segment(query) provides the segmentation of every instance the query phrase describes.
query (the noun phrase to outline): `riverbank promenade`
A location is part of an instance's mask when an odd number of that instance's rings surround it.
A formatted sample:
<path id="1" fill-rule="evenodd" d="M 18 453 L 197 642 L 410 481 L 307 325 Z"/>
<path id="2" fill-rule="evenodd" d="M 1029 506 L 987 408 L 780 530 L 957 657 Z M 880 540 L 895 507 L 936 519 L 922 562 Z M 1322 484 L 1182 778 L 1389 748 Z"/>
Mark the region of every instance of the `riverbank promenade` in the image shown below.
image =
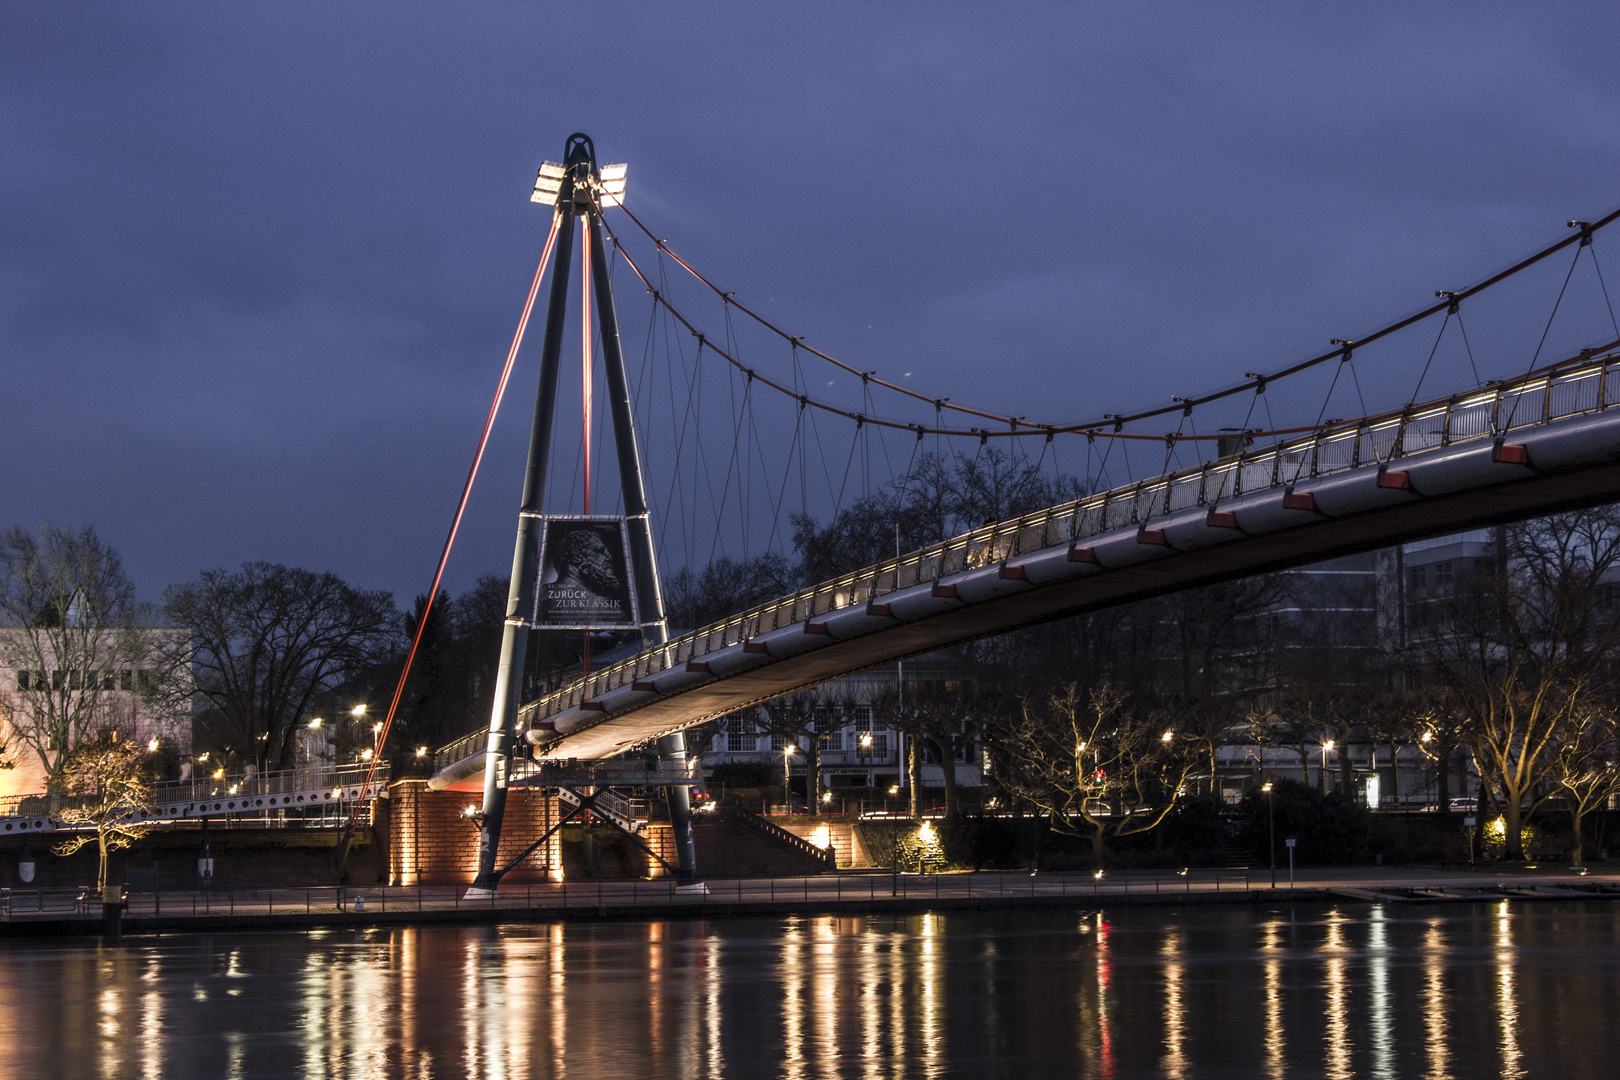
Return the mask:
<path id="1" fill-rule="evenodd" d="M 1561 899 L 1620 899 L 1620 868 L 1605 867 L 1588 872 L 1507 864 L 1473 869 L 1397 868 L 1317 870 L 1278 873 L 1275 888 L 1270 870 L 1206 870 L 1139 872 L 1126 874 L 981 872 L 896 875 L 878 872 L 707 881 L 700 889 L 678 889 L 673 881 L 620 881 L 517 885 L 484 897 L 467 897 L 465 888 L 452 886 L 219 889 L 130 894 L 121 919 L 123 933 L 234 928 L 429 922 L 541 921 L 616 918 L 681 918 L 793 913 L 871 913 L 918 910 L 992 910 L 1075 906 L 1253 904 L 1342 900 L 1414 904 Z M 0 933 L 7 936 L 99 932 L 102 925 L 101 896 L 88 889 L 25 889 L 0 892 Z"/>

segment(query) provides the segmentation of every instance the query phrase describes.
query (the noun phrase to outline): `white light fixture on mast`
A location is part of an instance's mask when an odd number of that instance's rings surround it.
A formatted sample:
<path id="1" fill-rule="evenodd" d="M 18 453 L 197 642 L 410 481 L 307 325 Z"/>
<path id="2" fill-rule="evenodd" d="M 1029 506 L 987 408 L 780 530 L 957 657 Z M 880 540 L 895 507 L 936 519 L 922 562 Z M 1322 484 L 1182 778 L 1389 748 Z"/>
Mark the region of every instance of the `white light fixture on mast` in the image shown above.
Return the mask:
<path id="1" fill-rule="evenodd" d="M 598 188 L 603 206 L 621 206 L 626 184 L 627 164 L 610 164 L 600 168 Z"/>
<path id="2" fill-rule="evenodd" d="M 596 192 L 603 207 L 620 206 L 625 189 L 627 169 L 627 164 L 612 164 L 601 167 L 596 176 L 591 179 L 591 187 Z M 556 205 L 567 170 L 566 166 L 551 162 L 545 162 L 540 166 L 530 202 L 551 206 Z"/>

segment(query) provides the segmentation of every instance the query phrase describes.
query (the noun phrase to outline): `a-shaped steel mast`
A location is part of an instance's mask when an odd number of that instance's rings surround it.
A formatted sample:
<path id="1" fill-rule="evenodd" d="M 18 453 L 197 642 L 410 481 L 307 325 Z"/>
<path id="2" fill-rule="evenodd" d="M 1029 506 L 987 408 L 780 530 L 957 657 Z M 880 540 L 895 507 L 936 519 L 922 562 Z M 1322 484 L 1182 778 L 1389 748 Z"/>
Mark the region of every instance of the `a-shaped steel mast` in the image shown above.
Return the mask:
<path id="1" fill-rule="evenodd" d="M 558 227 L 538 386 L 485 763 L 478 871 L 472 890 L 494 890 L 502 873 L 496 867 L 510 763 L 520 734 L 515 728 L 538 572 L 538 553 L 553 426 L 575 222 L 582 217 L 586 231 L 586 258 L 592 278 L 629 540 L 637 613 L 645 647 L 663 645 L 668 637 L 624 363 L 601 222 L 603 205 L 614 205 L 623 191 L 623 165 L 598 170 L 591 138 L 576 132 L 567 139 L 563 164 L 542 166 L 532 201 L 555 206 Z M 666 787 L 681 882 L 697 881 L 688 787 Z M 656 747 L 661 758 L 685 760 L 685 736 L 677 733 L 660 738 Z"/>

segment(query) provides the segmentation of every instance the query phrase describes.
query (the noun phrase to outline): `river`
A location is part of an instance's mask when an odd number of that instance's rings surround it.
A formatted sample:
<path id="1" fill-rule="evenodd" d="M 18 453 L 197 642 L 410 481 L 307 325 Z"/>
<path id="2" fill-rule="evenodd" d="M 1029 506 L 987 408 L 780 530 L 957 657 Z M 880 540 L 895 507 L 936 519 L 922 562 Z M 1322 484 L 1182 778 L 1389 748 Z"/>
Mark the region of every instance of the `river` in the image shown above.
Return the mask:
<path id="1" fill-rule="evenodd" d="M 90 938 L 8 939 L 0 950 L 0 1074 L 21 1078 L 148 1078 L 389 1077 L 413 1078 L 824 1077 L 1609 1077 L 1620 1071 L 1620 904 L 1547 902 L 1480 905 L 1316 905 L 749 918 L 187 934 L 127 938 L 115 946 Z"/>

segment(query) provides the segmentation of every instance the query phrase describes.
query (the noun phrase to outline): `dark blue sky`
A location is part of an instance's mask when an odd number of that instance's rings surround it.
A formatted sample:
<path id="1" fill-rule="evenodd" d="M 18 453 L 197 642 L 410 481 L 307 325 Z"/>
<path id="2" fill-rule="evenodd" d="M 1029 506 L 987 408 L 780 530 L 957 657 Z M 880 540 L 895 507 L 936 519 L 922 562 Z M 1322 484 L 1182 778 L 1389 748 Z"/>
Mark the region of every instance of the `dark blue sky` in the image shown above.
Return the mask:
<path id="1" fill-rule="evenodd" d="M 87 4 L 13 2 L 0 12 L 0 524 L 91 523 L 120 550 L 145 597 L 206 568 L 262 558 L 327 570 L 406 598 L 425 587 L 548 222 L 526 199 L 535 168 L 576 128 L 592 133 L 603 160 L 630 162 L 630 206 L 721 284 L 832 352 L 933 393 L 1039 419 L 1078 420 L 1236 381 L 1243 371 L 1281 367 L 1478 278 L 1620 204 L 1620 12 L 1604 5 L 1131 5 Z M 525 353 L 449 578 L 457 590 L 480 571 L 506 573 L 537 349 Z M 1478 312 L 1476 349 L 1487 377 L 1524 369 L 1566 265 L 1561 262 L 1511 300 Z M 1602 336 L 1584 274 L 1548 348 L 1578 347 Z M 1363 370 L 1370 405 L 1406 397 L 1411 355 Z M 648 321 L 645 300 L 621 296 L 627 339 Z M 1313 418 L 1319 386 L 1293 403 Z"/>

